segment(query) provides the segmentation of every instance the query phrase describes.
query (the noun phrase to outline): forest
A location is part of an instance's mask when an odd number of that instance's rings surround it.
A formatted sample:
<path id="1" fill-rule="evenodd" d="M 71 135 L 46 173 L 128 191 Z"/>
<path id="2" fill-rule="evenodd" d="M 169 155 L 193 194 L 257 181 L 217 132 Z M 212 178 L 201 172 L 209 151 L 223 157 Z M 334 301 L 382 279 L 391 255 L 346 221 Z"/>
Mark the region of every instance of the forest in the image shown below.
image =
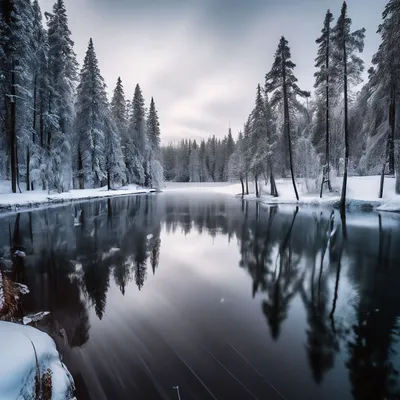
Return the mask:
<path id="1" fill-rule="evenodd" d="M 390 0 L 383 11 L 382 22 L 377 29 L 382 41 L 372 60 L 372 66 L 368 71 L 368 80 L 363 84 L 364 62 L 360 56 L 363 50 L 366 32 L 364 28 L 353 29 L 345 1 L 335 20 L 333 13 L 329 9 L 321 22 L 321 34 L 316 40 L 315 76 L 314 93 L 303 90 L 298 86 L 288 40 L 283 35 L 279 42 L 271 69 L 266 73 L 264 85 L 257 85 L 254 107 L 236 141 L 232 139 L 231 131 L 223 140 L 212 137 L 199 143 L 194 140 L 182 140 L 176 145 L 171 144 L 162 148 L 166 180 L 185 181 L 219 181 L 238 180 L 242 182 L 243 193 L 249 193 L 248 180 L 255 181 L 256 194 L 260 194 L 257 182 L 262 179 L 270 183 L 270 195 L 278 196 L 275 179 L 291 177 L 295 194 L 299 198 L 296 182 L 299 178 L 304 178 L 310 191 L 320 194 L 331 191 L 331 176 L 343 177 L 342 202 L 346 199 L 347 176 L 381 175 L 379 194 L 383 195 L 385 175 L 396 176 L 396 193 L 400 193 L 399 113 L 400 61 L 400 0 Z"/>
<path id="2" fill-rule="evenodd" d="M 80 72 L 68 23 L 67 13 L 63 0 L 56 0 L 52 13 L 45 13 L 45 25 L 38 1 L 18 0 L 2 0 L 0 6 L 0 180 L 10 180 L 12 193 L 37 189 L 60 192 L 68 191 L 73 188 L 94 188 L 106 185 L 110 188 L 131 183 L 149 187 L 157 187 L 162 180 L 163 174 L 160 159 L 160 126 L 155 103 L 152 97 L 147 109 L 141 88 L 137 83 L 132 101 L 126 101 L 122 81 L 118 78 L 111 101 L 108 101 L 105 83 L 99 68 L 93 41 L 90 39 L 85 57 Z"/>

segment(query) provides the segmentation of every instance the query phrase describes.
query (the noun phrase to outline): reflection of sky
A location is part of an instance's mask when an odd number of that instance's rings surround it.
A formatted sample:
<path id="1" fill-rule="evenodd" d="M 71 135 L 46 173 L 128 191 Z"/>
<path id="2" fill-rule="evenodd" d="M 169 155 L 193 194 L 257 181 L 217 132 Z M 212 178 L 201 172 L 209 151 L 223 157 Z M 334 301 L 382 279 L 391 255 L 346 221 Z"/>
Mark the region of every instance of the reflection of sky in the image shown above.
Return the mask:
<path id="1" fill-rule="evenodd" d="M 342 0 L 217 0 L 65 0 L 78 60 L 82 62 L 89 38 L 93 38 L 99 61 L 100 68 L 111 94 L 118 76 L 122 78 L 128 98 L 132 98 L 134 87 L 138 81 L 142 85 L 147 103 L 153 95 L 159 110 L 164 141 L 188 136 L 198 138 L 214 134 L 221 136 L 227 133 L 229 120 L 234 133 L 242 127 L 253 105 L 257 83 L 263 83 L 265 74 L 271 68 L 274 53 L 281 35 L 285 35 L 291 44 L 293 61 L 297 64 L 296 74 L 303 89 L 312 90 L 316 49 L 315 40 L 320 33 L 326 11 L 330 6 L 335 16 L 339 15 Z M 368 66 L 379 45 L 379 38 L 376 33 L 384 6 L 385 0 L 352 0 L 347 3 L 356 30 L 363 26 L 368 30 L 364 57 Z M 54 0 L 38 0 L 43 9 L 49 12 Z"/>

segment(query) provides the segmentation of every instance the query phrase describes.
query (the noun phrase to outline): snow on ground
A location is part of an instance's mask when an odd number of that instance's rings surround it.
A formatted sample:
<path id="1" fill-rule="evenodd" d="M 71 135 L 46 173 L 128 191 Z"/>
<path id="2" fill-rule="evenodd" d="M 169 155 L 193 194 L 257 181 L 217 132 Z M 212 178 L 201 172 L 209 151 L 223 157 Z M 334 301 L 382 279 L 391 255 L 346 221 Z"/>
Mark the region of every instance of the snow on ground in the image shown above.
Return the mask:
<path id="1" fill-rule="evenodd" d="M 349 177 L 347 190 L 348 206 L 351 208 L 363 208 L 370 209 L 375 208 L 380 211 L 395 211 L 400 212 L 400 196 L 395 194 L 395 178 L 385 177 L 384 193 L 383 200 L 378 197 L 379 192 L 380 176 L 368 176 L 364 177 Z M 275 198 L 268 194 L 269 185 L 264 186 L 264 182 L 260 182 L 262 195 L 261 199 L 264 203 L 273 204 L 299 204 L 321 206 L 335 206 L 339 205 L 342 182 L 342 178 L 339 177 L 332 180 L 333 193 L 324 192 L 321 200 L 318 193 L 308 194 L 304 179 L 297 179 L 297 185 L 300 197 L 300 202 L 296 201 L 291 179 L 279 179 L 276 181 L 279 197 Z M 241 187 L 240 183 L 213 182 L 199 183 L 191 183 L 167 182 L 162 190 L 165 192 L 194 192 L 221 193 L 235 195 L 241 194 Z M 244 196 L 247 199 L 256 199 L 254 192 L 254 186 L 252 182 L 249 185 L 249 190 L 252 194 Z"/>
<path id="2" fill-rule="evenodd" d="M 21 193 L 11 193 L 10 185 L 10 181 L 0 181 L 0 210 L 5 209 L 7 210 L 28 207 L 35 207 L 44 204 L 51 204 L 67 202 L 79 200 L 92 199 L 126 195 L 147 193 L 153 190 L 142 188 L 136 185 L 129 185 L 117 190 L 112 190 L 108 191 L 107 187 L 92 189 L 71 190 L 70 192 L 62 193 L 52 193 L 50 194 L 46 191 L 41 190 L 29 191 L 24 191 Z"/>
<path id="3" fill-rule="evenodd" d="M 54 342 L 47 334 L 31 327 L 8 322 L 0 322 L 0 341 L 1 345 L 0 368 L 0 399 L 35 399 L 35 380 L 37 369 L 35 354 L 36 353 L 41 376 L 49 369 L 51 372 L 52 394 L 52 400 L 67 400 L 73 398 L 74 383 L 72 377 L 63 363 L 62 363 Z"/>

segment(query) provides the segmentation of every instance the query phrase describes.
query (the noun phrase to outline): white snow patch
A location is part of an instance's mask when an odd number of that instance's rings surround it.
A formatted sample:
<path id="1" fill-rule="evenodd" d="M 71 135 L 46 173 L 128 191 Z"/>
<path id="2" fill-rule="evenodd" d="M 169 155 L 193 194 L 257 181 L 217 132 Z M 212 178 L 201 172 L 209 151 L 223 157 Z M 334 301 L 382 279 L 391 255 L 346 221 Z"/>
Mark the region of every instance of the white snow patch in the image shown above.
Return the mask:
<path id="1" fill-rule="evenodd" d="M 153 238 L 153 234 L 148 234 L 146 238 L 149 240 L 151 240 Z"/>
<path id="2" fill-rule="evenodd" d="M 30 293 L 30 292 L 27 286 L 23 284 L 19 283 L 14 283 L 14 285 L 18 287 L 19 291 L 20 294 L 24 295 Z"/>
<path id="3" fill-rule="evenodd" d="M 14 253 L 14 255 L 22 258 L 26 257 L 26 256 L 25 252 L 18 250 Z"/>
<path id="4" fill-rule="evenodd" d="M 41 374 L 50 369 L 52 376 L 52 400 L 60 400 L 73 399 L 74 382 L 72 377 L 63 363 L 62 363 L 54 342 L 48 335 L 32 327 L 6 322 L 0 322 L 0 340 L 1 346 L 0 369 L 2 371 L 0 375 L 0 398 L 5 399 L 34 398 L 35 386 L 36 364 L 34 350 L 32 344 L 34 344 L 35 349 Z"/>
<path id="5" fill-rule="evenodd" d="M 111 247 L 108 252 L 103 253 L 102 256 L 102 260 L 104 260 L 110 257 L 115 253 L 121 250 L 119 249 L 121 248 Z"/>
<path id="6" fill-rule="evenodd" d="M 45 317 L 46 316 L 50 314 L 50 312 L 46 311 L 42 312 L 40 312 L 35 314 L 31 314 L 23 317 L 23 324 L 26 325 L 30 324 L 30 323 L 39 321 Z"/>

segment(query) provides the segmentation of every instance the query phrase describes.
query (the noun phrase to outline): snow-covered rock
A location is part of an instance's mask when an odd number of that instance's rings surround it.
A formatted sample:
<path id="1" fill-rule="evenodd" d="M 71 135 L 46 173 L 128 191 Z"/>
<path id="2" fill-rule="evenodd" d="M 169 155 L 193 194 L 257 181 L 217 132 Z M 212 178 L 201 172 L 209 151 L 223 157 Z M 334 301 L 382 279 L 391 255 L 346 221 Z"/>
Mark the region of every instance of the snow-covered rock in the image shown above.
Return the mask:
<path id="1" fill-rule="evenodd" d="M 74 385 L 73 378 L 61 360 L 53 340 L 45 333 L 29 326 L 25 326 L 8 322 L 0 322 L 0 399 L 35 399 L 35 379 L 37 372 L 37 367 L 35 353 L 36 351 L 37 361 L 41 376 L 49 369 L 51 372 L 52 400 L 66 400 L 73 399 Z"/>

